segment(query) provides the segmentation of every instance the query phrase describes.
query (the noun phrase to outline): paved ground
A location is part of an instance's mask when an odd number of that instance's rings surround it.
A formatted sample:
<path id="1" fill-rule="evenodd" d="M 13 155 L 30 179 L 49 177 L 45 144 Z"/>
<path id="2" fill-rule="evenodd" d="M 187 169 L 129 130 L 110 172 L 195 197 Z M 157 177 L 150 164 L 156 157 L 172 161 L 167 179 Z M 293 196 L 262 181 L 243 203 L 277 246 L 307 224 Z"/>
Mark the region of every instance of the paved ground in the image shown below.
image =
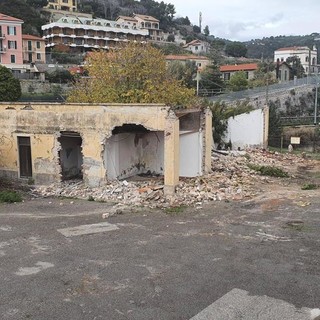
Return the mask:
<path id="1" fill-rule="evenodd" d="M 109 205 L 103 203 L 66 199 L 39 199 L 11 205 L 0 205 L 0 309 L 1 319 L 145 319 L 162 320 L 200 318 L 196 315 L 216 301 L 229 301 L 224 297 L 245 292 L 244 296 L 265 297 L 266 301 L 281 301 L 292 310 L 320 308 L 320 202 L 319 191 L 308 191 L 293 194 L 284 188 L 271 197 L 261 197 L 253 201 L 237 203 L 216 202 L 198 210 L 190 208 L 168 214 L 164 212 L 143 210 L 136 212 L 127 212 L 104 220 L 100 217 L 109 210 Z M 223 319 L 211 314 L 207 319 Z M 237 319 L 249 319 L 239 313 Z"/>

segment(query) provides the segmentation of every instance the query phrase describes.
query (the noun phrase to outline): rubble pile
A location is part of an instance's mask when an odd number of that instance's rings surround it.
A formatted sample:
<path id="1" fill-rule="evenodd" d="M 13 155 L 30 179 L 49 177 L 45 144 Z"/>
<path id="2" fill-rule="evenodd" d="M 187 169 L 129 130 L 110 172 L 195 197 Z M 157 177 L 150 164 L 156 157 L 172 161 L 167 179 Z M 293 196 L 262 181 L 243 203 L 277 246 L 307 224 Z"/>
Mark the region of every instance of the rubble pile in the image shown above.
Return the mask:
<path id="1" fill-rule="evenodd" d="M 188 206 L 192 205 L 199 208 L 205 203 L 210 201 L 233 200 L 249 199 L 257 195 L 260 191 L 258 187 L 258 183 L 268 183 L 279 178 L 274 178 L 263 176 L 248 167 L 248 164 L 261 165 L 267 165 L 281 168 L 292 174 L 292 170 L 300 165 L 312 165 L 312 160 L 307 159 L 293 154 L 283 154 L 273 153 L 261 150 L 247 150 L 245 151 L 229 152 L 225 154 L 213 152 L 212 157 L 212 172 L 206 176 L 194 178 L 181 178 L 174 195 L 170 196 L 164 195 L 164 187 L 162 178 L 151 178 L 116 181 L 110 181 L 104 185 L 99 187 L 93 188 L 87 186 L 81 181 L 67 181 L 47 186 L 38 186 L 33 191 L 34 196 L 40 195 L 45 197 L 54 196 L 86 199 L 104 202 L 102 201 L 114 202 L 121 206 L 146 206 L 152 208 L 162 208 L 176 206 Z"/>

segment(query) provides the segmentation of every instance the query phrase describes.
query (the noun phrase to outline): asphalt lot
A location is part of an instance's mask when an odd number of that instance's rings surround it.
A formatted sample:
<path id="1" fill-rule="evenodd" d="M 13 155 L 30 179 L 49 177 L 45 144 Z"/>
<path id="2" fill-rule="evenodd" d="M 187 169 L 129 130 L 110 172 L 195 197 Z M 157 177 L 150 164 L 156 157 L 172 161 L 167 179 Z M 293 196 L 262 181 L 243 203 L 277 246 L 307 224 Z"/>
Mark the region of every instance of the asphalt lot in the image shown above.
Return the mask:
<path id="1" fill-rule="evenodd" d="M 319 190 L 298 194 L 281 194 L 277 197 L 261 197 L 254 201 L 232 202 L 215 202 L 200 209 L 188 208 L 169 213 L 149 209 L 131 210 L 104 220 L 101 215 L 111 210 L 109 204 L 69 199 L 38 199 L 18 204 L 0 204 L 0 302 L 1 319 L 145 319 L 191 319 L 202 310 L 235 288 L 247 291 L 251 295 L 272 297 L 292 304 L 297 308 L 320 308 L 320 203 Z M 98 233 L 77 235 L 71 232 L 80 232 L 75 227 L 82 226 L 83 231 L 98 223 Z"/>

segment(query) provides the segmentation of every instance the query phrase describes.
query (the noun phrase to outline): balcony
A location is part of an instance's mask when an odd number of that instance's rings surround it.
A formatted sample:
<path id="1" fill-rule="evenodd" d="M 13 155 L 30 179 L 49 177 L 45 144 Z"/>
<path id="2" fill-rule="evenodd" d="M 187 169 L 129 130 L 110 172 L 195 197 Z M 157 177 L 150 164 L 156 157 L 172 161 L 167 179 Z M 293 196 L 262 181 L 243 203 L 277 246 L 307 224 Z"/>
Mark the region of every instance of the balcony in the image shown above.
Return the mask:
<path id="1" fill-rule="evenodd" d="M 0 33 L 0 39 L 5 39 L 5 34 Z"/>
<path id="2" fill-rule="evenodd" d="M 7 48 L 5 47 L 0 47 L 0 54 L 2 54 L 6 52 L 7 50 Z"/>

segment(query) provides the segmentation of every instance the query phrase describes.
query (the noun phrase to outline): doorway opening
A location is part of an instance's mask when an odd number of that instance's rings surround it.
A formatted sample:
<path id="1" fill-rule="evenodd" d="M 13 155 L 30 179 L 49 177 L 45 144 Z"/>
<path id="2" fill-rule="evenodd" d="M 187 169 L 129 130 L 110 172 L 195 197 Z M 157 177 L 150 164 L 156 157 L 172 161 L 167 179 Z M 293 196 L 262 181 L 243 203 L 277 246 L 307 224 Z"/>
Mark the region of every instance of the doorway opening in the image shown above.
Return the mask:
<path id="1" fill-rule="evenodd" d="M 123 124 L 122 126 L 118 126 L 113 129 L 111 137 L 107 139 L 104 154 L 104 161 L 108 179 L 124 179 L 138 175 L 163 175 L 164 169 L 164 131 L 150 131 L 141 125 L 131 124 Z"/>
<path id="2" fill-rule="evenodd" d="M 60 132 L 60 137 L 57 139 L 60 144 L 61 148 L 59 152 L 59 159 L 61 170 L 62 180 L 79 179 L 83 179 L 82 167 L 83 163 L 82 146 L 82 139 L 79 133 L 71 131 Z"/>

